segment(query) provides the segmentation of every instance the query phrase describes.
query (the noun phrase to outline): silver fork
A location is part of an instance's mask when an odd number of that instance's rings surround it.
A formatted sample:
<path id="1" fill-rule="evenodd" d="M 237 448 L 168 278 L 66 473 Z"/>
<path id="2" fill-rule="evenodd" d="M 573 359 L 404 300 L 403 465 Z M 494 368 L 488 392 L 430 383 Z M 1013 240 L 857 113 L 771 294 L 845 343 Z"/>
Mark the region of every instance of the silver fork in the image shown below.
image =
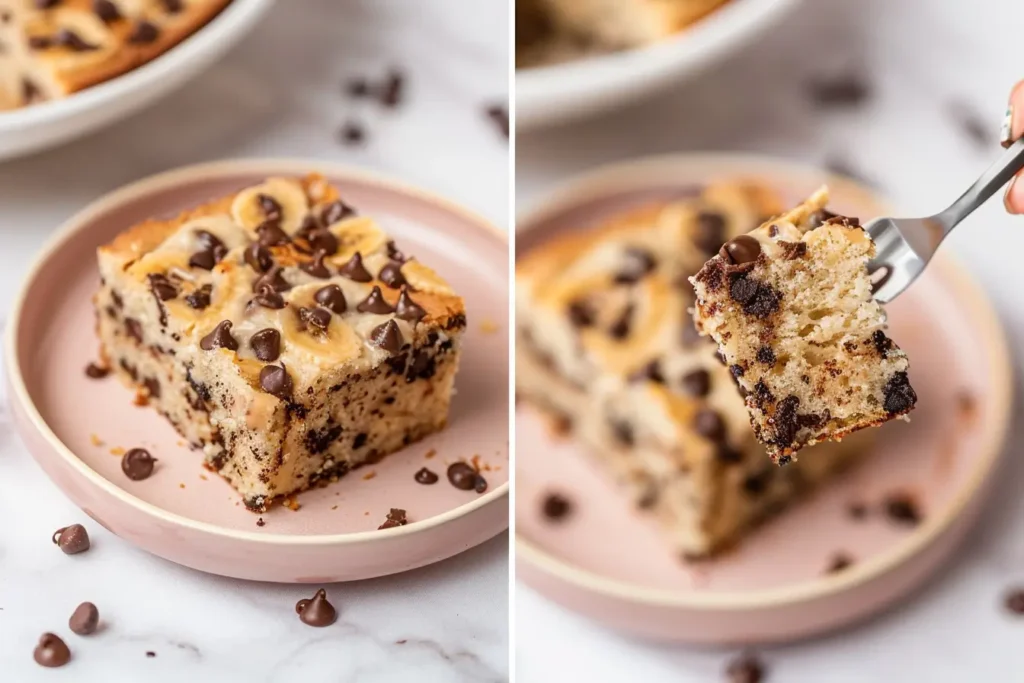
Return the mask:
<path id="1" fill-rule="evenodd" d="M 971 187 L 947 209 L 929 218 L 896 219 L 885 217 L 872 220 L 865 227 L 876 246 L 876 256 L 869 264 L 875 299 L 883 303 L 888 303 L 905 290 L 923 271 L 945 237 L 965 218 L 986 201 L 1024 167 L 1024 137 L 1011 144 L 993 165 L 989 167 Z"/>

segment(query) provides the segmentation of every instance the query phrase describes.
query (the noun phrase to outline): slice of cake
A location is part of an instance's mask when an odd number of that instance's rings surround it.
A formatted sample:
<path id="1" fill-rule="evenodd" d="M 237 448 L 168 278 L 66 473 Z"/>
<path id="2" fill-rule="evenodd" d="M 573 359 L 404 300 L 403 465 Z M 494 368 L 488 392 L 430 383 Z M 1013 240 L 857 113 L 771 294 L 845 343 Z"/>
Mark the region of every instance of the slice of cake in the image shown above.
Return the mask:
<path id="1" fill-rule="evenodd" d="M 726 240 L 744 233 L 782 209 L 775 194 L 753 185 L 723 184 L 709 187 L 698 196 L 638 208 L 592 231 L 581 231 L 546 243 L 520 257 L 516 275 L 516 385 L 518 395 L 561 419 L 600 464 L 626 488 L 637 506 L 660 519 L 676 547 L 689 558 L 705 557 L 723 548 L 867 449 L 855 440 L 816 448 L 818 456 L 787 468 L 773 467 L 752 434 L 744 404 L 710 340 L 697 334 L 689 310 L 693 305 L 693 291 L 687 280 Z"/>
<path id="2" fill-rule="evenodd" d="M 153 59 L 183 40 L 212 19 L 231 0 L 0 0 L 0 110 L 25 106 L 33 103 L 62 97 L 122 74 Z"/>
<path id="3" fill-rule="evenodd" d="M 826 440 L 838 440 L 852 432 L 905 415 L 914 407 L 917 397 L 908 380 L 908 357 L 884 332 L 886 320 L 882 307 L 873 299 L 867 263 L 875 254 L 874 243 L 855 218 L 840 217 L 825 210 L 828 194 L 824 188 L 795 209 L 727 242 L 692 280 L 696 293 L 695 319 L 698 329 L 718 342 L 720 352 L 744 396 L 754 433 L 777 463 L 789 462 L 801 448 Z"/>
<path id="4" fill-rule="evenodd" d="M 442 428 L 446 421 L 465 320 L 463 302 L 432 269 L 404 254 L 371 219 L 357 215 L 321 177 L 274 178 L 168 220 L 152 220 L 132 227 L 98 250 L 102 286 L 95 298 L 102 358 L 205 455 L 207 467 L 226 477 L 243 496 L 248 509 L 262 512 L 275 497 L 294 493 L 368 463 Z"/>
<path id="5" fill-rule="evenodd" d="M 728 0 L 543 0 L 557 25 L 572 33 L 585 35 L 593 40 L 613 49 L 638 47 L 673 35 L 725 3 Z"/>

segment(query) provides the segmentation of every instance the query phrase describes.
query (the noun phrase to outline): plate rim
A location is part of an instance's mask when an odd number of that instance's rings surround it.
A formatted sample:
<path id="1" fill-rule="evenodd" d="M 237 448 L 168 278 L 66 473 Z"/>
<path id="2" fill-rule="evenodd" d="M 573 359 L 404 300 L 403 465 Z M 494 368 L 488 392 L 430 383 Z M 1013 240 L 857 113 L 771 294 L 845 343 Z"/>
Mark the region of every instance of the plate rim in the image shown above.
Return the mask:
<path id="1" fill-rule="evenodd" d="M 81 231 L 82 226 L 114 207 L 148 194 L 165 190 L 184 181 L 194 182 L 241 174 L 270 175 L 301 175 L 311 172 L 320 172 L 331 178 L 349 178 L 414 197 L 456 214 L 508 246 L 509 236 L 482 215 L 442 196 L 385 175 L 342 163 L 303 158 L 254 158 L 207 162 L 180 167 L 145 177 L 118 188 L 95 199 L 63 222 L 36 253 L 18 288 L 3 341 L 3 355 L 11 401 L 17 401 L 28 422 L 65 464 L 103 493 L 139 512 L 197 532 L 233 540 L 283 546 L 326 546 L 351 545 L 387 537 L 394 538 L 424 533 L 510 496 L 511 478 L 494 489 L 464 504 L 424 520 L 389 529 L 335 534 L 286 534 L 243 531 L 189 518 L 146 501 L 118 486 L 94 470 L 59 439 L 42 416 L 28 392 L 18 358 L 19 352 L 17 341 L 25 302 L 30 292 L 30 285 L 55 252 Z M 27 448 L 34 460 L 38 460 L 31 448 Z"/>
<path id="2" fill-rule="evenodd" d="M 833 596 L 873 581 L 911 560 L 953 527 L 986 484 L 1003 454 L 1014 402 L 1013 367 L 1006 332 L 991 301 L 967 270 L 947 251 L 938 253 L 932 267 L 941 269 L 943 282 L 966 300 L 992 361 L 990 375 L 995 415 L 991 429 L 984 435 L 970 476 L 941 514 L 930 518 L 894 548 L 841 572 L 790 585 L 750 591 L 722 591 L 683 593 L 676 590 L 646 587 L 601 575 L 561 560 L 514 530 L 515 561 L 577 588 L 609 598 L 650 606 L 724 612 L 783 607 Z M 581 201 L 581 197 L 598 197 L 609 184 L 621 190 L 622 186 L 644 187 L 650 178 L 671 176 L 673 168 L 708 166 L 733 169 L 732 177 L 766 177 L 769 172 L 787 177 L 814 176 L 822 178 L 822 183 L 859 193 L 888 213 L 891 202 L 879 191 L 873 190 L 861 183 L 810 164 L 764 155 L 725 152 L 721 153 L 684 153 L 652 156 L 608 164 L 568 179 L 535 202 L 515 220 L 518 237 L 521 225 L 538 224 L 545 218 Z"/>

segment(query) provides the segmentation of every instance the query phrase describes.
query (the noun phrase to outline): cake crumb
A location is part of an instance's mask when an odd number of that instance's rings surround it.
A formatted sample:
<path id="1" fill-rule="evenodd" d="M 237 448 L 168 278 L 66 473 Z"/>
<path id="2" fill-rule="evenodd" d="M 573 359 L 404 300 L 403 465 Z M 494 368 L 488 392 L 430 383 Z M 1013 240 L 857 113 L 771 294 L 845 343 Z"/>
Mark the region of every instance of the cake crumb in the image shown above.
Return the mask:
<path id="1" fill-rule="evenodd" d="M 489 319 L 485 319 L 480 323 L 479 327 L 481 331 L 486 334 L 491 334 L 497 332 L 501 327 L 495 322 Z"/>
<path id="2" fill-rule="evenodd" d="M 370 512 L 369 511 L 365 511 L 364 514 L 364 516 L 369 516 Z"/>
<path id="3" fill-rule="evenodd" d="M 429 459 L 433 458 L 437 454 L 435 449 L 431 449 L 424 455 L 425 459 Z"/>
<path id="4" fill-rule="evenodd" d="M 335 505 L 331 507 L 331 510 L 337 510 L 339 506 L 337 505 Z"/>
<path id="5" fill-rule="evenodd" d="M 376 476 L 376 472 L 374 471 L 370 471 L 363 475 L 363 480 L 368 480 L 372 479 Z"/>
<path id="6" fill-rule="evenodd" d="M 958 393 L 956 400 L 958 414 L 961 420 L 967 423 L 973 422 L 977 414 L 977 401 L 973 394 L 965 390 Z"/>
<path id="7" fill-rule="evenodd" d="M 123 456 L 126 451 L 123 447 L 118 446 L 110 449 L 110 454 L 116 456 Z"/>
<path id="8" fill-rule="evenodd" d="M 149 397 L 148 393 L 141 389 L 136 391 L 133 401 L 133 404 L 138 407 L 145 407 L 149 405 Z"/>
<path id="9" fill-rule="evenodd" d="M 102 447 L 105 443 L 93 432 L 90 436 L 90 441 L 94 447 Z"/>
<path id="10" fill-rule="evenodd" d="M 298 511 L 301 506 L 297 499 L 293 498 L 286 498 L 282 503 L 283 506 L 288 508 L 293 511 Z"/>
<path id="11" fill-rule="evenodd" d="M 186 446 L 186 442 L 182 440 L 178 440 L 176 443 L 176 444 L 178 447 L 182 447 Z"/>
<path id="12" fill-rule="evenodd" d="M 186 487 L 185 483 L 181 482 L 180 484 L 179 482 L 179 488 L 181 489 L 185 489 Z"/>
<path id="13" fill-rule="evenodd" d="M 199 477 L 200 479 L 204 481 L 208 481 L 208 479 L 204 474 L 200 474 Z"/>

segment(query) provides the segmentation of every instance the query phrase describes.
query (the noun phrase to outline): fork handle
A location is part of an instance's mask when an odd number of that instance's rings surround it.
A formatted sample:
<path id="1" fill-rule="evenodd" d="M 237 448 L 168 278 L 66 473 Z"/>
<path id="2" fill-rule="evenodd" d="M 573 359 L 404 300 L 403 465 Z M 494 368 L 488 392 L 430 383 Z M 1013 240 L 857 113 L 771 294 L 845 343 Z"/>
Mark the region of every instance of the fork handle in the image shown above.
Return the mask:
<path id="1" fill-rule="evenodd" d="M 1019 171 L 1024 167 L 1024 138 L 1021 138 L 1008 147 L 994 164 L 990 166 L 972 186 L 946 210 L 936 216 L 942 227 L 944 234 L 950 231 L 967 216 L 984 203 Z"/>

